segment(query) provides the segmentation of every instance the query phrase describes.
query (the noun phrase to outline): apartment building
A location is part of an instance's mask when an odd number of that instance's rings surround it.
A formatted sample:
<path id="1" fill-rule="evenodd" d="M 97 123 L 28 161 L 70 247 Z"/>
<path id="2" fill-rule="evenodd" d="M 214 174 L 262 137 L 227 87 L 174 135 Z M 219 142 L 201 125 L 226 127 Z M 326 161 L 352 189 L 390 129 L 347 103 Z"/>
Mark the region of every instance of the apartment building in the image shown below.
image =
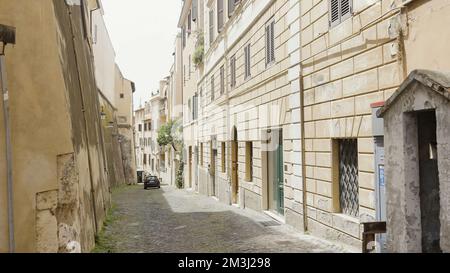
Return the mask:
<path id="1" fill-rule="evenodd" d="M 204 45 L 204 0 L 188 0 L 184 2 L 178 25 L 181 30 L 181 47 L 182 71 L 183 125 L 183 137 L 185 145 L 184 158 L 185 163 L 184 180 L 184 188 L 199 190 L 199 186 L 197 170 L 199 149 L 198 140 L 199 99 L 201 90 L 197 87 L 203 65 Z"/>
<path id="2" fill-rule="evenodd" d="M 151 159 L 151 155 L 153 150 L 152 146 L 153 141 L 152 134 L 154 124 L 152 122 L 152 110 L 150 102 L 145 102 L 145 105 L 135 110 L 135 121 L 134 128 L 135 132 L 136 154 L 136 160 L 138 181 L 141 182 L 142 176 L 145 172 L 150 173 L 154 170 L 154 163 Z"/>
<path id="3" fill-rule="evenodd" d="M 185 146 L 185 187 L 216 198 L 222 202 L 264 212 L 281 221 L 317 236 L 351 245 L 359 248 L 366 223 L 384 221 L 395 218 L 397 222 L 388 225 L 388 237 L 392 249 L 403 249 L 392 238 L 402 235 L 408 228 L 394 208 L 401 204 L 386 187 L 383 120 L 375 113 L 390 99 L 404 81 L 402 88 L 421 77 L 442 79 L 436 85 L 446 86 L 439 73 L 421 73 L 414 70 L 449 71 L 448 58 L 443 47 L 448 36 L 446 32 L 437 32 L 429 30 L 442 28 L 448 1 L 361 0 L 235 1 L 206 1 L 185 1 L 179 25 L 182 30 L 183 48 L 183 111 Z M 199 62 L 194 54 L 201 49 L 204 54 Z M 412 240 L 411 249 L 418 249 L 418 243 Z M 379 243 L 386 244 L 386 238 L 382 235 Z M 423 54 L 424 48 L 432 48 L 428 54 Z M 193 58 L 198 63 L 192 71 Z M 437 215 L 434 209 L 429 215 Z"/>
<path id="4" fill-rule="evenodd" d="M 162 125 L 166 124 L 168 115 L 167 97 L 169 93 L 169 89 L 168 80 L 166 79 L 160 81 L 160 86 L 158 91 L 152 94 L 152 96 L 149 101 L 150 106 L 153 119 L 152 120 L 152 126 L 150 129 L 150 143 L 151 151 L 150 155 L 151 167 L 151 173 L 156 176 L 167 181 L 168 177 L 166 167 L 166 147 L 160 147 L 157 141 L 159 131 Z"/>
<path id="5" fill-rule="evenodd" d="M 118 141 L 120 144 L 120 148 L 122 156 L 124 175 L 125 178 L 124 183 L 129 184 L 133 184 L 137 183 L 136 161 L 134 149 L 135 149 L 133 123 L 133 95 L 136 90 L 135 83 L 125 78 L 117 64 L 116 63 L 115 74 L 115 91 L 117 112 L 116 113 L 117 117 L 118 137 Z"/>
<path id="6" fill-rule="evenodd" d="M 202 5 L 203 26 L 195 25 L 203 34 L 204 57 L 197 70 L 198 76 L 197 83 L 194 87 L 184 86 L 184 115 L 185 125 L 186 165 L 186 187 L 193 187 L 195 191 L 215 197 L 223 202 L 266 212 L 277 218 L 301 219 L 301 206 L 295 207 L 285 203 L 285 191 L 293 194 L 294 188 L 301 189 L 300 178 L 301 174 L 300 161 L 300 150 L 294 151 L 292 142 L 300 137 L 300 123 L 291 121 L 292 109 L 298 108 L 300 95 L 298 51 L 298 40 L 299 3 L 292 1 L 198 1 L 198 5 Z M 181 17 L 184 21 L 196 6 L 195 1 L 186 1 Z M 188 36 L 186 45 L 193 45 L 196 41 Z M 186 47 L 183 60 L 193 50 Z M 189 22 L 182 21 L 181 27 L 189 27 Z M 296 197 L 302 197 L 301 193 L 296 193 Z"/>

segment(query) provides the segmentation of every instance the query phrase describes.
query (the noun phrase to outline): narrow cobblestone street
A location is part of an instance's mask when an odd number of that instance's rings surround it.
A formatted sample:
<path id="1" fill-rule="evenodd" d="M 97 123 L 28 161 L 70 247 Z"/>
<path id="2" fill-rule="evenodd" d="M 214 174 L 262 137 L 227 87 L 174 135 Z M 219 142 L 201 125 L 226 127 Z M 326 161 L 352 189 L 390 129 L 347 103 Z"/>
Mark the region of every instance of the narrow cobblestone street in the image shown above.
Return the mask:
<path id="1" fill-rule="evenodd" d="M 213 199 L 188 192 L 164 186 L 162 189 L 144 190 L 142 186 L 134 186 L 122 189 L 113 195 L 115 207 L 112 217 L 114 221 L 106 226 L 103 234 L 112 245 L 114 252 L 127 253 L 162 253 L 187 252 L 218 253 L 291 252 L 297 253 L 312 252 L 346 252 L 346 249 L 316 238 L 298 233 L 288 226 L 278 224 L 269 217 L 263 214 L 248 210 L 244 210 L 220 203 Z"/>

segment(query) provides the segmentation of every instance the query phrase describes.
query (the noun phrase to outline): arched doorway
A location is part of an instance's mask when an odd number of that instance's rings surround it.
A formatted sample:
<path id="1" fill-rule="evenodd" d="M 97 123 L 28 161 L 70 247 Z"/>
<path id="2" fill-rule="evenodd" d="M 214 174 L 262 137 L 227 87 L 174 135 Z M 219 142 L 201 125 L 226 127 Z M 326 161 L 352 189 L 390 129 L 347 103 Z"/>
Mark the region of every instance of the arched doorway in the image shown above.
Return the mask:
<path id="1" fill-rule="evenodd" d="M 233 204 L 237 204 L 239 199 L 238 195 L 239 191 L 238 167 L 238 138 L 237 129 L 234 125 L 233 128 L 232 134 L 231 149 L 231 174 L 232 194 L 231 198 Z"/>

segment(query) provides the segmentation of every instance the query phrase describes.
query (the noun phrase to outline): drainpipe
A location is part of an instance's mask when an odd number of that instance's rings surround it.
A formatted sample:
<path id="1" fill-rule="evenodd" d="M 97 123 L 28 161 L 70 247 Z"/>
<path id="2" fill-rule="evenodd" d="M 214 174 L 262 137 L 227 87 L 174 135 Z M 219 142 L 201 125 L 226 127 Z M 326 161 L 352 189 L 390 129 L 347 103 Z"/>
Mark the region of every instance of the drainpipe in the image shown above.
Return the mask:
<path id="1" fill-rule="evenodd" d="M 9 252 L 14 254 L 15 250 L 14 225 L 13 195 L 12 161 L 11 129 L 10 127 L 9 112 L 9 97 L 6 74 L 5 57 L 4 51 L 7 44 L 15 44 L 15 28 L 7 26 L 0 25 L 0 41 L 2 45 L 0 53 L 0 80 L 2 88 L 3 100 L 3 109 L 5 133 L 6 151 L 7 175 L 7 194 L 8 216 L 9 240 Z"/>
<path id="2" fill-rule="evenodd" d="M 301 146 L 302 152 L 301 150 L 302 162 L 302 175 L 303 197 L 303 214 L 304 228 L 304 232 L 308 232 L 308 226 L 307 203 L 307 193 L 306 170 L 306 153 L 305 148 L 306 150 L 305 137 L 305 120 L 304 101 L 303 76 L 301 71 L 300 74 L 300 98 L 301 120 Z"/>

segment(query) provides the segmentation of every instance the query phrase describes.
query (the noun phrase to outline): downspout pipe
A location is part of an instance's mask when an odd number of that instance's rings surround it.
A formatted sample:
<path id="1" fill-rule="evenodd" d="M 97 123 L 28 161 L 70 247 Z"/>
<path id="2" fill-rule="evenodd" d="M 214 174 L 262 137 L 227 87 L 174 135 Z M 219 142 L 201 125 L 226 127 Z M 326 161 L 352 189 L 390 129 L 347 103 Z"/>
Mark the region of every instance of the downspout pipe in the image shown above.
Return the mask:
<path id="1" fill-rule="evenodd" d="M 5 47 L 9 44 L 15 44 L 15 28 L 3 25 L 0 24 L 0 41 L 2 44 L 0 54 L 0 80 L 2 88 L 3 100 L 3 109 L 5 133 L 7 174 L 7 193 L 8 215 L 9 243 L 9 252 L 14 254 L 15 250 L 14 223 L 13 194 L 12 160 L 11 130 L 9 115 L 9 93 L 7 85 L 5 58 Z"/>

